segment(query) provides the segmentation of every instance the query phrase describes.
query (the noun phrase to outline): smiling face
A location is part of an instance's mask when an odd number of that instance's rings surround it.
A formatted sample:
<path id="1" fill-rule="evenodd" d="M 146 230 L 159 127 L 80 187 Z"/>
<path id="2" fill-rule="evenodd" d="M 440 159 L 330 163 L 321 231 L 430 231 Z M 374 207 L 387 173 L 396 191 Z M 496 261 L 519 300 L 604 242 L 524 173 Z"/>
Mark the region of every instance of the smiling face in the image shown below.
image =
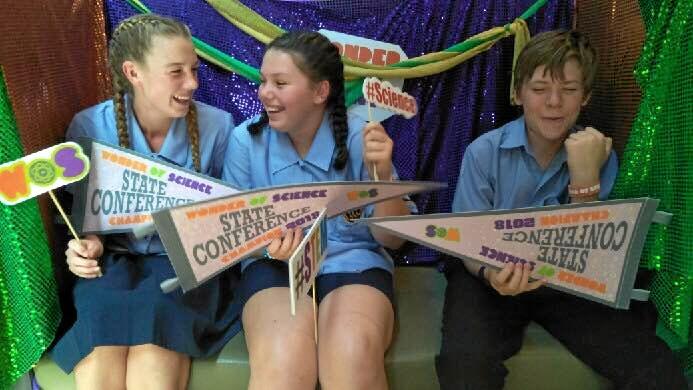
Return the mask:
<path id="1" fill-rule="evenodd" d="M 146 55 L 143 63 L 128 61 L 123 62 L 123 71 L 132 85 L 137 113 L 147 117 L 155 116 L 161 118 L 174 118 L 183 117 L 188 113 L 194 92 L 198 87 L 197 71 L 199 66 L 199 62 L 192 43 L 190 39 L 178 36 L 169 37 L 165 36 L 154 36 L 151 47 Z"/>
<path id="2" fill-rule="evenodd" d="M 564 64 L 562 75 L 545 72 L 545 66 L 538 66 L 534 71 L 531 78 L 525 81 L 516 93 L 515 99 L 523 108 L 528 139 L 529 143 L 534 146 L 555 145 L 562 144 L 571 129 L 575 124 L 581 109 L 587 102 L 590 95 L 586 95 L 583 83 L 583 74 L 578 62 L 572 59 Z"/>
<path id="3" fill-rule="evenodd" d="M 312 80 L 296 65 L 293 56 L 284 51 L 277 49 L 270 49 L 265 53 L 260 71 L 261 79 L 258 96 L 268 115 L 270 126 L 276 130 L 293 134 L 301 134 L 306 132 L 308 127 L 317 129 L 315 123 L 320 123 L 326 108 L 326 100 L 329 93 L 329 82 L 325 80 L 316 82 Z"/>

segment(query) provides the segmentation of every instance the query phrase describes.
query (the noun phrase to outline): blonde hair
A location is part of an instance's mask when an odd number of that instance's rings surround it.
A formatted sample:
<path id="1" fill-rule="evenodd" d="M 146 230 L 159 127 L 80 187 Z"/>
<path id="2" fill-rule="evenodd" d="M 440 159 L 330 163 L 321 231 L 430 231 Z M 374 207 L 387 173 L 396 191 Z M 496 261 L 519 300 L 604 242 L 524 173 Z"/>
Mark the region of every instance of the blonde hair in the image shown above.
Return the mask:
<path id="1" fill-rule="evenodd" d="M 158 36 L 169 37 L 182 37 L 191 40 L 191 34 L 187 26 L 173 19 L 168 18 L 153 14 L 142 14 L 133 16 L 122 21 L 115 29 L 109 44 L 109 65 L 111 73 L 114 94 L 113 100 L 116 124 L 120 146 L 130 148 L 130 142 L 125 112 L 126 110 L 124 97 L 125 93 L 132 93 L 132 86 L 124 74 L 122 68 L 123 62 L 128 60 L 144 64 L 147 55 L 151 50 L 153 38 Z M 187 131 L 191 145 L 194 167 L 196 171 L 200 171 L 201 167 L 199 147 L 199 132 L 196 107 L 193 101 L 186 117 Z"/>

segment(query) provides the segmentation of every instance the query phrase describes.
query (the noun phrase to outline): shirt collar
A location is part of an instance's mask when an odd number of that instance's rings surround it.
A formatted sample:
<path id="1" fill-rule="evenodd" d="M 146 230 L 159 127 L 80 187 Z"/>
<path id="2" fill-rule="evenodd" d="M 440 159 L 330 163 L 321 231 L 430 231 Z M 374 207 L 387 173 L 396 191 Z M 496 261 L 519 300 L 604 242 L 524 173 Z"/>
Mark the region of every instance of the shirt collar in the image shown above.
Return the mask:
<path id="1" fill-rule="evenodd" d="M 335 147 L 335 143 L 329 119 L 329 113 L 325 112 L 323 119 L 316 133 L 315 137 L 307 154 L 303 161 L 317 167 L 326 172 L 329 170 Z M 272 173 L 275 173 L 289 166 L 299 163 L 301 159 L 294 147 L 287 133 L 276 131 L 271 131 L 269 135 L 269 144 L 270 152 L 272 157 L 270 162 Z"/>
<path id="2" fill-rule="evenodd" d="M 125 95 L 125 101 L 128 108 L 126 111 L 128 115 L 127 119 L 132 149 L 156 156 L 160 157 L 164 160 L 182 167 L 186 167 L 190 151 L 189 140 L 185 118 L 176 118 L 172 121 L 160 150 L 158 153 L 152 151 L 135 117 L 130 97 L 129 95 Z"/>
<path id="3" fill-rule="evenodd" d="M 521 147 L 524 147 L 525 152 L 533 156 L 531 149 L 529 146 L 525 124 L 524 116 L 522 116 L 511 122 L 509 122 L 505 129 L 503 139 L 501 142 L 500 147 L 504 149 L 509 149 Z M 559 166 L 567 161 L 567 155 L 564 147 L 561 148 L 551 162 L 550 166 Z M 573 126 L 570 131 L 571 134 L 579 130 L 577 126 Z"/>
<path id="4" fill-rule="evenodd" d="M 191 147 L 187 130 L 187 125 L 184 118 L 177 118 L 173 120 L 158 155 L 159 156 L 182 167 L 187 167 L 188 160 L 191 153 Z M 189 167 L 194 170 L 194 167 Z"/>
<path id="5" fill-rule="evenodd" d="M 528 141 L 525 127 L 524 116 L 522 116 L 517 119 L 513 121 L 508 123 L 505 127 L 504 136 L 502 141 L 500 147 L 504 149 L 510 149 L 519 147 L 523 146 L 527 152 L 528 150 L 529 152 Z"/>

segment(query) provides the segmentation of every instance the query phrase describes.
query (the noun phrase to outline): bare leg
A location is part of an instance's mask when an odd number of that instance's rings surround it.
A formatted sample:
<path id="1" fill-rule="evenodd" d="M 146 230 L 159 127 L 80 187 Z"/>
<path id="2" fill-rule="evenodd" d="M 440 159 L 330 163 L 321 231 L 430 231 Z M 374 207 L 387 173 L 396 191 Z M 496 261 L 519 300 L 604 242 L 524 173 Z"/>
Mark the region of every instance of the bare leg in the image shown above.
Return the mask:
<path id="1" fill-rule="evenodd" d="M 189 376 L 190 364 L 190 359 L 187 355 L 176 352 L 151 344 L 132 346 L 128 355 L 127 364 L 127 385 L 128 389 L 159 389 L 166 390 L 177 389 L 184 390 L 187 386 Z"/>
<path id="2" fill-rule="evenodd" d="M 275 389 L 292 390 L 290 389 L 314 390 L 317 382 L 317 362 L 313 320 L 312 303 L 309 297 L 305 296 L 297 302 L 296 316 L 292 317 L 290 313 L 289 289 L 285 287 L 275 287 L 260 291 L 252 296 L 245 305 L 242 318 L 249 355 L 251 371 L 249 389 L 254 390 Z"/>
<path id="3" fill-rule="evenodd" d="M 128 346 L 100 346 L 94 348 L 94 350 L 77 364 L 74 369 L 75 380 L 77 390 L 84 390 L 99 389 L 110 390 L 121 390 L 125 389 L 126 383 L 126 371 L 128 351 Z"/>
<path id="4" fill-rule="evenodd" d="M 323 390 L 360 389 L 379 390 L 388 388 L 384 364 L 384 356 L 391 342 L 394 322 L 394 312 L 391 302 L 383 293 L 372 287 L 364 285 L 346 285 L 332 291 L 321 302 L 319 316 L 319 344 L 318 348 L 320 384 Z"/>

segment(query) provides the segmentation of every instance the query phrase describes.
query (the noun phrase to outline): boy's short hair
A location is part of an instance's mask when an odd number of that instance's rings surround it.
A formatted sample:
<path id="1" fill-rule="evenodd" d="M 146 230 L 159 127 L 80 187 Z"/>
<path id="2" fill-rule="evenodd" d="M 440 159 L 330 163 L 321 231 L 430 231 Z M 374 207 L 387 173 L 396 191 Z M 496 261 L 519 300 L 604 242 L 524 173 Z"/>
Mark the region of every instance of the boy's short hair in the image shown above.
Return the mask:
<path id="1" fill-rule="evenodd" d="M 519 55 L 514 69 L 515 93 L 519 92 L 524 83 L 530 79 L 538 67 L 545 66 L 545 72 L 549 71 L 552 78 L 564 79 L 563 70 L 565 63 L 572 59 L 577 61 L 583 73 L 583 87 L 586 95 L 591 92 L 597 68 L 597 54 L 595 48 L 591 45 L 587 36 L 577 31 L 563 30 L 555 30 L 538 34 L 531 39 L 523 49 Z"/>

